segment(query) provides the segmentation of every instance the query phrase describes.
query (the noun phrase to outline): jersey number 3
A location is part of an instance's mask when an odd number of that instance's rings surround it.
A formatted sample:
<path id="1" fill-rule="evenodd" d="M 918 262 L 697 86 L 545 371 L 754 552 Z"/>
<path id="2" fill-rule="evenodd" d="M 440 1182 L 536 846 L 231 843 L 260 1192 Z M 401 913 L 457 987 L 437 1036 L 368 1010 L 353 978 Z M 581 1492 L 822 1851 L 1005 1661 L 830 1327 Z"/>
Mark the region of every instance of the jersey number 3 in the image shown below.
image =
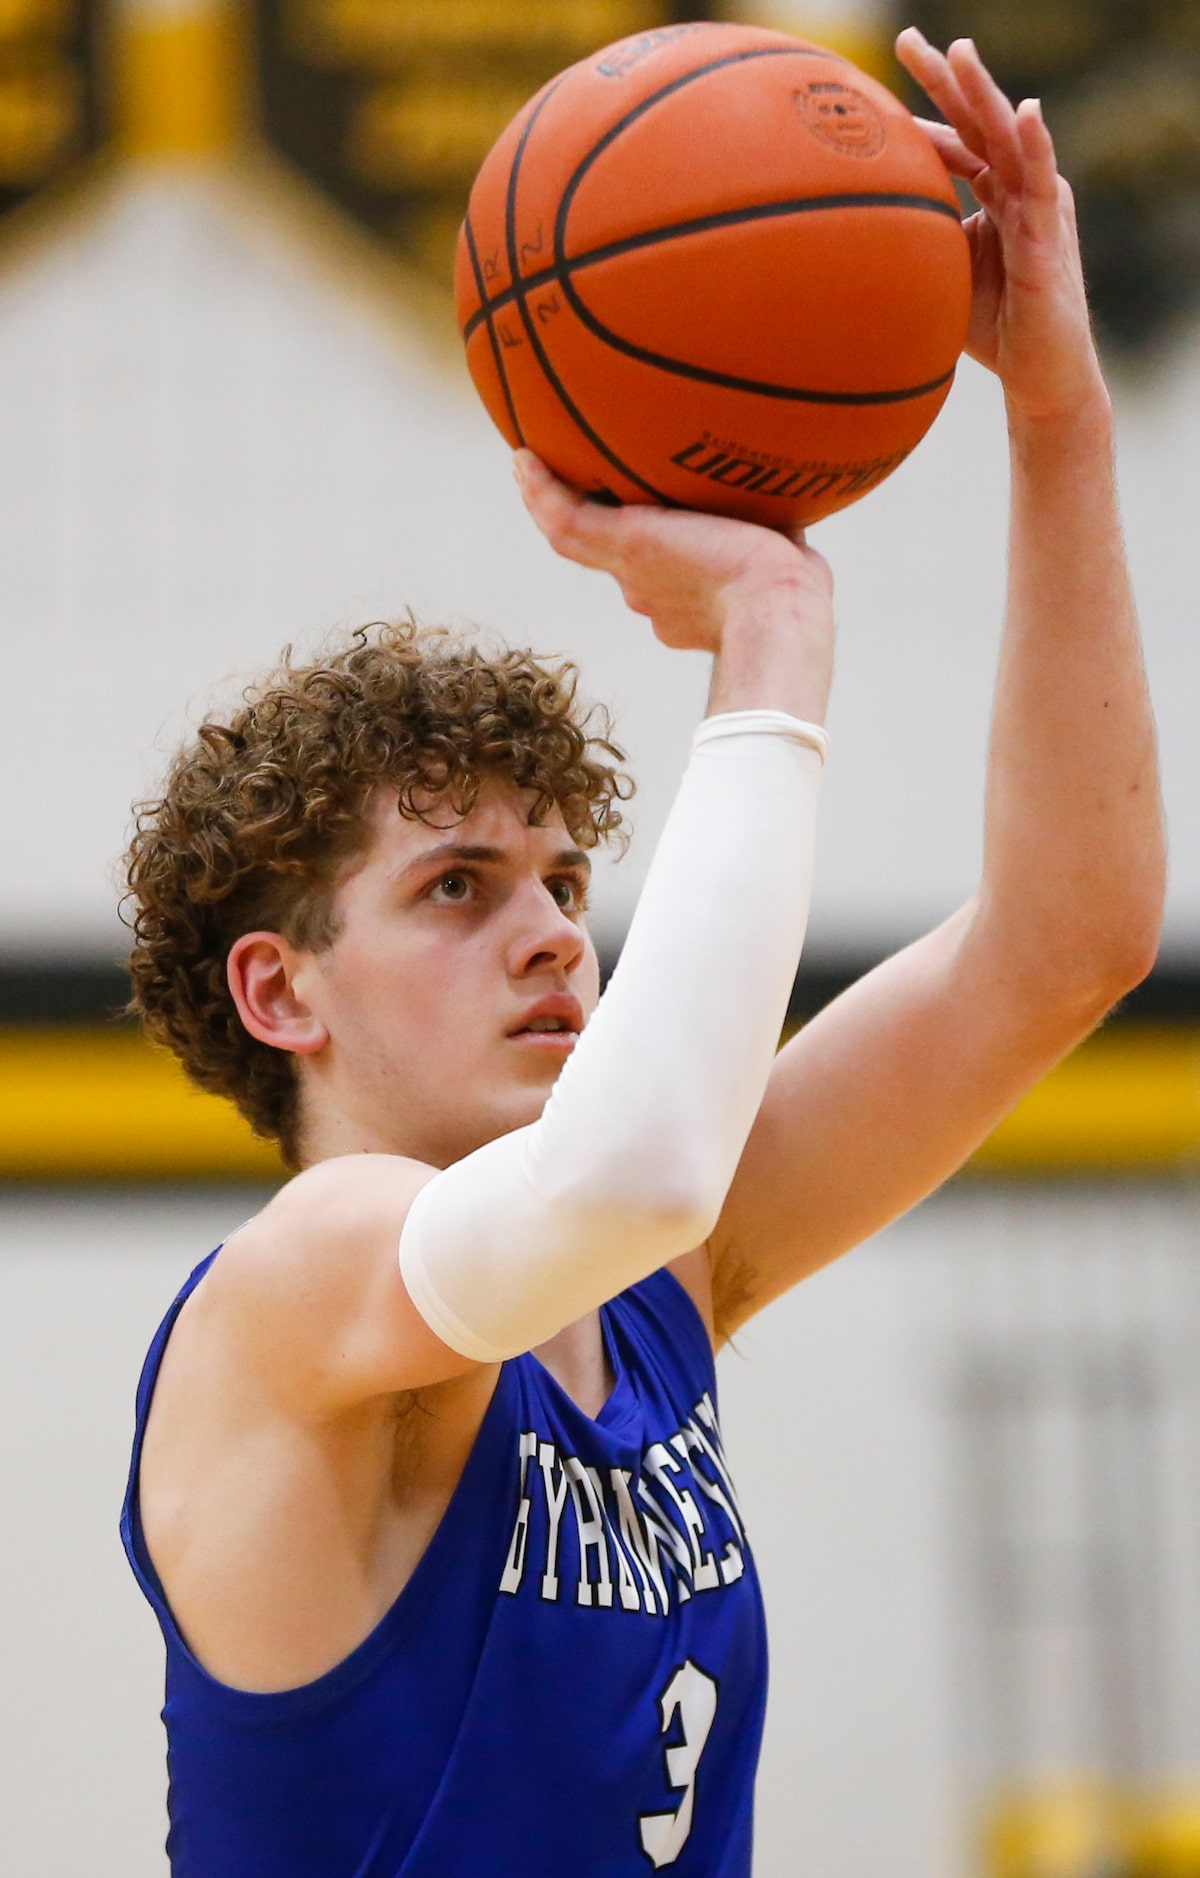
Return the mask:
<path id="1" fill-rule="evenodd" d="M 662 1734 L 667 1734 L 678 1711 L 681 1739 L 663 1750 L 669 1786 L 682 1790 L 682 1799 L 676 1811 L 640 1815 L 639 1821 L 641 1848 L 656 1869 L 671 1865 L 679 1856 L 690 1834 L 693 1817 L 697 1770 L 716 1712 L 718 1692 L 717 1682 L 689 1659 L 675 1672 L 659 1698 Z"/>

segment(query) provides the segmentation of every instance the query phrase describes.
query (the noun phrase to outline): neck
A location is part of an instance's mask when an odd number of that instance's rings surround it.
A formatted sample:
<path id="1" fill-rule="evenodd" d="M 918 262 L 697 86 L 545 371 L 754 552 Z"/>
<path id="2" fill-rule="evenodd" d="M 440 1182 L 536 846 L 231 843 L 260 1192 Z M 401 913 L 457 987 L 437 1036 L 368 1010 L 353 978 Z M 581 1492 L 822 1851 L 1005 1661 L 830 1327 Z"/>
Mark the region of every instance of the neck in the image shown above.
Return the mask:
<path id="1" fill-rule="evenodd" d="M 532 1352 L 580 1409 L 594 1420 L 612 1392 L 615 1380 L 604 1344 L 598 1311 L 593 1311 L 562 1330 Z"/>

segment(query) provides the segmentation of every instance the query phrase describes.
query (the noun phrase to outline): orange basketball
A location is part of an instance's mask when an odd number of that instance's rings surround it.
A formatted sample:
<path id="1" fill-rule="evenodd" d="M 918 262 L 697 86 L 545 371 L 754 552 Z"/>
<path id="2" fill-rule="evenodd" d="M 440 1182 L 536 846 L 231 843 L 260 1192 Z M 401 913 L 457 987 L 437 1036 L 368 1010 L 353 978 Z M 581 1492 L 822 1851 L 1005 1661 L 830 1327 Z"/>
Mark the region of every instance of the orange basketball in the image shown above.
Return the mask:
<path id="1" fill-rule="evenodd" d="M 727 24 L 689 24 L 633 36 L 574 65 L 539 91 L 501 135 L 477 175 L 459 242 L 456 297 L 470 371 L 488 411 L 512 447 L 526 443 L 577 488 L 615 498 L 708 509 L 774 525 L 807 525 L 864 495 L 897 467 L 929 428 L 947 395 L 966 335 L 972 280 L 954 185 L 926 137 L 885 87 L 830 51 L 776 32 Z"/>

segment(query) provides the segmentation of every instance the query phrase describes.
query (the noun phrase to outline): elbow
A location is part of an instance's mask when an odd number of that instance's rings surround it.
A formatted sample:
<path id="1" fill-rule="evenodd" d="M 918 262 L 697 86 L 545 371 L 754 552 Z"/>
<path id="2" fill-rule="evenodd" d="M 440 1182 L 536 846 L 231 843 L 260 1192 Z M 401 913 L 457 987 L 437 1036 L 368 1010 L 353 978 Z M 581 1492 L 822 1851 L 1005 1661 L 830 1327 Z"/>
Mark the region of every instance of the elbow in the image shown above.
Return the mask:
<path id="1" fill-rule="evenodd" d="M 1142 925 L 1132 923 L 1118 932 L 1084 935 L 1082 942 L 1047 971 L 1042 987 L 1059 1010 L 1069 1006 L 1076 1010 L 1083 1029 L 1091 1029 L 1136 989 L 1150 973 L 1157 959 L 1162 924 L 1157 918 Z"/>
<path id="2" fill-rule="evenodd" d="M 1102 934 L 1098 934 L 1085 952 L 1089 959 L 1097 993 L 1107 1010 L 1134 991 L 1149 975 L 1155 965 L 1161 944 L 1165 890 L 1127 904 Z"/>
<path id="3" fill-rule="evenodd" d="M 1093 894 L 1087 910 L 1059 905 L 1031 918 L 1024 908 L 1015 919 L 987 895 L 978 903 L 972 935 L 987 934 L 1011 984 L 1021 987 L 1022 997 L 1041 1010 L 1067 1015 L 1089 1028 L 1132 992 L 1153 970 L 1161 939 L 1165 892 L 1161 874 L 1135 883 L 1111 886 L 1105 895 Z"/>
<path id="4" fill-rule="evenodd" d="M 1103 994 L 1107 996 L 1109 1008 L 1136 989 L 1153 970 L 1161 944 L 1167 886 L 1166 846 L 1161 839 L 1148 845 L 1124 880 L 1113 892 L 1102 929 L 1095 935 L 1092 950 Z"/>
<path id="5" fill-rule="evenodd" d="M 719 1217 L 723 1200 L 689 1187 L 674 1188 L 665 1185 L 651 1194 L 627 1197 L 621 1206 L 619 1222 L 614 1221 L 614 1227 L 625 1239 L 636 1239 L 655 1249 L 655 1262 L 659 1265 L 703 1245 L 711 1235 Z"/>
<path id="6" fill-rule="evenodd" d="M 985 870 L 979 893 L 969 905 L 968 942 L 982 935 L 1004 963 L 1005 974 L 1039 1005 L 1075 1009 L 1096 1021 L 1137 988 L 1154 968 L 1161 940 L 1168 881 L 1167 847 L 1161 819 L 1149 804 L 1137 828 L 1120 828 L 1102 850 L 1085 841 L 1077 855 L 1039 856 L 1038 864 Z"/>
<path id="7" fill-rule="evenodd" d="M 671 1256 L 694 1249 L 709 1240 L 721 1215 L 744 1142 L 734 1144 L 716 1138 L 702 1128 L 694 1127 L 679 1131 L 681 1135 L 661 1157 L 643 1199 L 658 1232 L 672 1241 L 676 1249 Z"/>
<path id="8" fill-rule="evenodd" d="M 1113 992 L 1112 1003 L 1116 1002 L 1133 992 L 1150 974 L 1157 960 L 1161 936 L 1161 922 L 1156 922 L 1153 930 L 1132 941 L 1112 959 L 1110 969 L 1110 988 Z"/>
<path id="9" fill-rule="evenodd" d="M 710 1125 L 708 1116 L 681 1100 L 668 1114 L 659 1113 L 635 1126 L 624 1126 L 606 1140 L 596 1130 L 586 1142 L 568 1143 L 570 1151 L 545 1152 L 544 1139 L 532 1135 L 525 1157 L 525 1175 L 534 1193 L 579 1243 L 592 1247 L 619 1244 L 644 1248 L 638 1259 L 649 1270 L 706 1242 L 721 1214 L 744 1142 Z"/>
<path id="10" fill-rule="evenodd" d="M 1062 979 L 1050 987 L 1054 1000 L 1061 1005 L 1071 1004 L 1078 1007 L 1081 1019 L 1090 1027 L 1098 1023 L 1141 984 L 1151 971 L 1157 954 L 1156 939 L 1139 946 L 1131 943 L 1082 951 L 1072 970 L 1065 967 Z"/>
<path id="11" fill-rule="evenodd" d="M 645 1226 L 659 1242 L 671 1249 L 664 1254 L 664 1259 L 679 1256 L 705 1243 L 714 1231 L 724 1203 L 724 1193 L 717 1194 L 712 1183 L 695 1181 L 656 1194 L 640 1214 Z"/>
<path id="12" fill-rule="evenodd" d="M 693 1166 L 688 1156 L 663 1157 L 654 1169 L 644 1169 L 638 1179 L 630 1179 L 628 1170 L 610 1180 L 592 1178 L 585 1189 L 571 1196 L 567 1203 L 592 1242 L 600 1239 L 645 1245 L 658 1266 L 703 1244 L 712 1234 L 724 1203 L 725 1191 L 707 1170 Z"/>

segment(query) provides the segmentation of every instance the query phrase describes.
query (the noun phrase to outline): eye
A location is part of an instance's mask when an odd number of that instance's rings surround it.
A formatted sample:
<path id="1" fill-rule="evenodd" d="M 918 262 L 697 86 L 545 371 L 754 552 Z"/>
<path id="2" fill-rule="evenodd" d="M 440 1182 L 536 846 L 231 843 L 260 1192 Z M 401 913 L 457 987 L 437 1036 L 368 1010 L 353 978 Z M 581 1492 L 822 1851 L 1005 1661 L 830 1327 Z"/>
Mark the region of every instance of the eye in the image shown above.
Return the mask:
<path id="1" fill-rule="evenodd" d="M 587 885 L 583 880 L 564 876 L 551 879 L 546 882 L 547 888 L 555 902 L 562 910 L 572 912 L 584 912 L 587 906 Z"/>
<path id="2" fill-rule="evenodd" d="M 471 889 L 471 881 L 464 872 L 448 872 L 440 877 L 435 884 L 430 898 L 439 899 L 445 903 L 460 904 L 468 900 Z"/>

